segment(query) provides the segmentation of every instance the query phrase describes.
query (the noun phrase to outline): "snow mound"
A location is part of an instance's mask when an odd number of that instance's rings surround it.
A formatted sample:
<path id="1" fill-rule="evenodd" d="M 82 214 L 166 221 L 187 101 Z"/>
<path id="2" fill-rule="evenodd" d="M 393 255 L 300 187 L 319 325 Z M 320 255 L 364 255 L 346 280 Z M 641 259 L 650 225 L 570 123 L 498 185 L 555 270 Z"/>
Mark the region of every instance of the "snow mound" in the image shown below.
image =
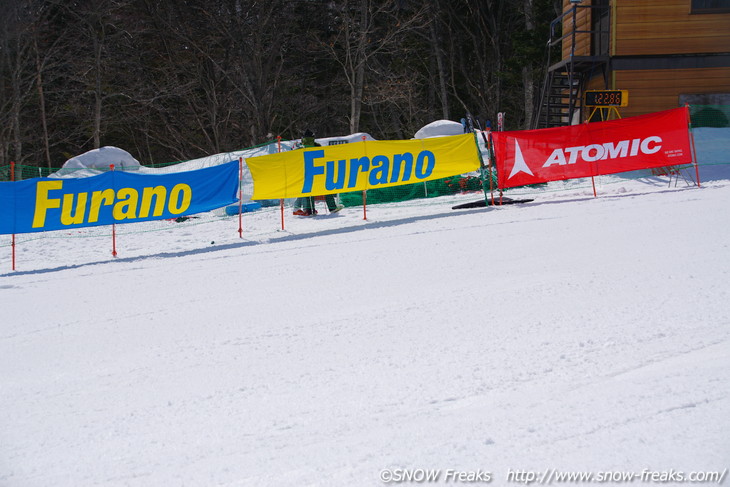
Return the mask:
<path id="1" fill-rule="evenodd" d="M 447 136 L 463 134 L 464 132 L 463 126 L 460 123 L 448 120 L 437 120 L 426 125 L 416 132 L 414 138 L 419 139 L 423 139 L 433 137 Z"/>

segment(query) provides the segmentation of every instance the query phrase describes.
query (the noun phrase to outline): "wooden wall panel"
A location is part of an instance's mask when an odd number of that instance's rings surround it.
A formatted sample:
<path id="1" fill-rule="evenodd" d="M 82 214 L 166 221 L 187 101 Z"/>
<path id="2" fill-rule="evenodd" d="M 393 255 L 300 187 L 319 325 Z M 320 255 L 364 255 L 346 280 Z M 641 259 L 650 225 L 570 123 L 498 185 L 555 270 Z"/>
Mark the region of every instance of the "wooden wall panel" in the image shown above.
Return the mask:
<path id="1" fill-rule="evenodd" d="M 694 42 L 686 42 L 679 46 L 676 38 L 671 37 L 669 38 L 656 38 L 651 40 L 651 53 L 668 54 L 688 54 L 714 52 L 707 50 L 710 46 L 698 41 L 702 38 L 696 38 Z M 635 39 L 625 40 L 621 43 L 621 51 L 622 55 L 632 55 L 649 54 L 648 41 L 644 39 Z M 706 38 L 705 41 L 711 40 Z"/>
<path id="2" fill-rule="evenodd" d="M 612 0 L 612 13 L 615 17 L 612 22 L 612 34 L 615 50 L 611 55 L 659 55 L 730 52 L 730 13 L 714 14 L 690 14 L 690 0 Z M 590 56 L 590 34 L 576 34 L 576 45 L 575 56 Z M 577 30 L 591 30 L 590 8 L 578 8 L 576 19 Z M 564 17 L 563 30 L 565 34 L 572 32 L 573 26 L 572 14 Z M 572 40 L 569 36 L 563 41 L 562 52 L 563 58 L 568 58 Z M 569 11 L 572 7 L 570 0 L 563 0 L 563 11 Z M 591 5 L 593 0 L 585 0 L 581 5 Z"/>
<path id="3" fill-rule="evenodd" d="M 616 15 L 614 32 L 616 49 L 614 55 L 657 55 L 726 52 L 730 51 L 730 13 L 722 14 L 690 14 L 690 0 L 643 0 L 639 2 L 635 0 L 613 0 L 616 6 L 614 10 Z"/>
<path id="4" fill-rule="evenodd" d="M 615 71 L 615 89 L 629 90 L 629 106 L 621 109 L 622 116 L 631 116 L 663 110 L 679 106 L 679 94 L 726 93 L 730 92 L 730 67 L 724 68 L 654 70 Z"/>
<path id="5" fill-rule="evenodd" d="M 585 85 L 585 90 L 602 90 L 607 89 L 605 83 L 603 73 L 592 77 Z M 607 88 L 610 89 L 610 86 Z"/>

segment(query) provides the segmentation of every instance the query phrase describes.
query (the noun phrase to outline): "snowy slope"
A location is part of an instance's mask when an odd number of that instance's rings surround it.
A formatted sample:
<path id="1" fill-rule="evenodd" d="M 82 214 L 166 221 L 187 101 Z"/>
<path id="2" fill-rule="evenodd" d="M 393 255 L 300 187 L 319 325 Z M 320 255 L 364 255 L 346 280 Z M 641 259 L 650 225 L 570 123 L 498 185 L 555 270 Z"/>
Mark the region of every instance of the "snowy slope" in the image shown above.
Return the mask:
<path id="1" fill-rule="evenodd" d="M 666 178 L 600 178 L 598 199 L 587 184 L 532 190 L 533 204 L 454 211 L 452 205 L 480 198 L 474 194 L 370 207 L 365 222 L 360 209 L 348 208 L 338 214 L 296 219 L 287 214 L 286 230 L 281 232 L 278 207 L 244 215 L 244 238 L 239 240 L 237 219 L 212 214 L 170 226 L 172 230 L 143 233 L 144 224 L 119 226 L 118 259 L 111 259 L 108 236 L 79 240 L 70 235 L 20 241 L 18 271 L 12 274 L 5 256 L 0 282 L 0 485 L 10 487 L 55 486 L 288 485 L 381 485 L 382 469 L 431 469 L 491 472 L 492 485 L 506 485 L 514 470 L 613 471 L 721 471 L 730 466 L 730 236 L 730 177 L 715 168 L 714 177 L 699 189 L 680 182 L 669 187 Z"/>

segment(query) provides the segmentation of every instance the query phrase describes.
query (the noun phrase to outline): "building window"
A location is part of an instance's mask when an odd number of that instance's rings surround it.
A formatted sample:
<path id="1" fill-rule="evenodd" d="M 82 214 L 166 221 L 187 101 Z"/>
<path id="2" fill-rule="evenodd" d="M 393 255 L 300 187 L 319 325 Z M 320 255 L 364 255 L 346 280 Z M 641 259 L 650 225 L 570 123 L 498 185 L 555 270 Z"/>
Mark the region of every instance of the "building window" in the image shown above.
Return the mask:
<path id="1" fill-rule="evenodd" d="M 721 13 L 730 12 L 730 0 L 691 0 L 691 13 Z"/>

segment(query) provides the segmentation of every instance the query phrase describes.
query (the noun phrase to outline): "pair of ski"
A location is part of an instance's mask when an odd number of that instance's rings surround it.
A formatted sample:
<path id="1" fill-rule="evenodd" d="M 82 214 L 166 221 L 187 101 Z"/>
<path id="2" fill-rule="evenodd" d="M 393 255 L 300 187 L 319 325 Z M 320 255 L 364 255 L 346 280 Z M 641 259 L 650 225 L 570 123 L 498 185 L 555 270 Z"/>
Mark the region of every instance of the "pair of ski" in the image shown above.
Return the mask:
<path id="1" fill-rule="evenodd" d="M 472 202 L 460 204 L 452 207 L 453 210 L 460 209 L 464 209 L 485 207 L 494 205 L 495 206 L 514 204 L 526 203 L 534 201 L 534 199 L 514 199 L 506 197 L 502 197 L 498 200 L 495 200 L 493 203 L 484 199 Z"/>
<path id="2" fill-rule="evenodd" d="M 464 209 L 484 207 L 494 205 L 515 204 L 533 202 L 535 199 L 514 199 L 505 197 L 500 194 L 499 201 L 494 200 L 490 201 L 486 194 L 486 188 L 484 188 L 485 192 L 485 198 L 477 201 L 462 204 L 452 207 L 452 209 Z M 465 133 L 467 132 L 474 133 L 475 127 L 481 132 L 485 145 L 491 153 L 491 145 L 480 125 L 478 118 L 474 119 L 469 112 L 467 113 L 465 118 L 462 119 L 462 123 Z M 485 167 L 482 160 L 481 170 L 483 175 Z M 491 183 L 491 170 L 489 176 Z M 484 181 L 484 176 L 481 180 Z"/>

